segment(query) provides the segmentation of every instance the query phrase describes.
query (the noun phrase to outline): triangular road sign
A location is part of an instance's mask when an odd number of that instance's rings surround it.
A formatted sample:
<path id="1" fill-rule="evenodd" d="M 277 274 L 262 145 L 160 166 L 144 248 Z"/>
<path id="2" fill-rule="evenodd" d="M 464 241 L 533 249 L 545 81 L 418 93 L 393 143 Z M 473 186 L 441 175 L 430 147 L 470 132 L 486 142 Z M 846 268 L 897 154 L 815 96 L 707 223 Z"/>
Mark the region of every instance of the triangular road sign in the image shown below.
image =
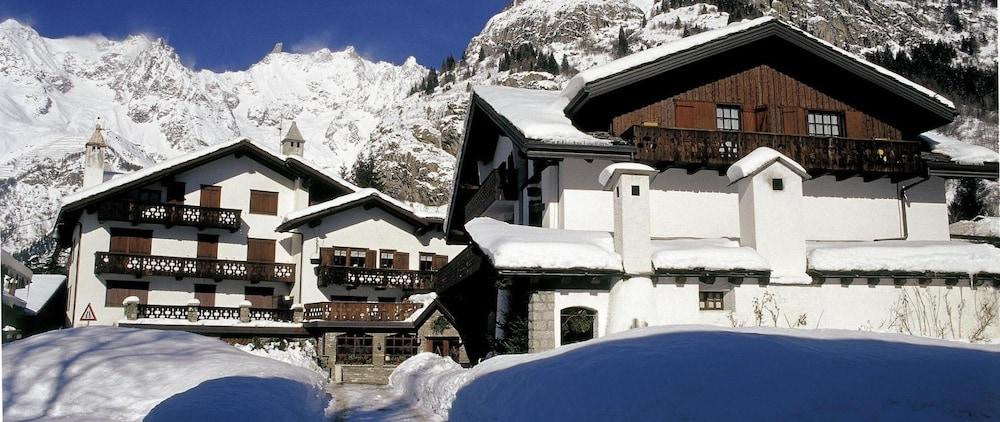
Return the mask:
<path id="1" fill-rule="evenodd" d="M 89 302 L 85 309 L 80 318 L 80 321 L 96 321 L 97 319 L 95 314 L 92 308 L 90 303 Z"/>

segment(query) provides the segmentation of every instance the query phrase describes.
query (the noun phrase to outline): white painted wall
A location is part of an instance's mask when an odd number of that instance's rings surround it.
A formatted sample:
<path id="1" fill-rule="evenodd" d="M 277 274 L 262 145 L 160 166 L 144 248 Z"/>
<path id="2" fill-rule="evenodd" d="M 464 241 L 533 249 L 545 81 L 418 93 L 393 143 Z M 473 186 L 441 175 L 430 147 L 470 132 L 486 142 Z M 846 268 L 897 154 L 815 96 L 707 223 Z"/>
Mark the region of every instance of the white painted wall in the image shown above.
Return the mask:
<path id="1" fill-rule="evenodd" d="M 320 259 L 319 249 L 327 247 L 353 247 L 379 250 L 386 249 L 409 253 L 409 269 L 419 269 L 419 253 L 424 252 L 445 255 L 452 259 L 464 249 L 465 245 L 446 245 L 441 231 L 431 231 L 419 236 L 414 235 L 415 228 L 412 223 L 404 220 L 380 208 L 365 209 L 359 206 L 323 218 L 320 224 L 315 227 L 302 226 L 297 230 L 303 234 L 303 269 L 300 283 L 294 287 L 295 295 L 301 298 L 301 303 L 328 301 L 330 295 L 348 295 L 368 297 L 372 299 L 379 297 L 400 297 L 403 293 L 397 289 L 375 290 L 371 288 L 346 289 L 341 286 L 318 287 L 317 279 L 314 269 L 317 264 L 311 264 L 312 259 Z"/>
<path id="2" fill-rule="evenodd" d="M 806 278 L 806 254 L 805 229 L 802 223 L 803 204 L 802 189 L 802 177 L 781 161 L 775 161 L 752 176 L 737 181 L 740 222 L 740 245 L 753 248 L 771 264 L 771 277 L 793 277 Z M 775 181 L 779 181 L 783 185 L 779 191 L 774 188 Z"/>

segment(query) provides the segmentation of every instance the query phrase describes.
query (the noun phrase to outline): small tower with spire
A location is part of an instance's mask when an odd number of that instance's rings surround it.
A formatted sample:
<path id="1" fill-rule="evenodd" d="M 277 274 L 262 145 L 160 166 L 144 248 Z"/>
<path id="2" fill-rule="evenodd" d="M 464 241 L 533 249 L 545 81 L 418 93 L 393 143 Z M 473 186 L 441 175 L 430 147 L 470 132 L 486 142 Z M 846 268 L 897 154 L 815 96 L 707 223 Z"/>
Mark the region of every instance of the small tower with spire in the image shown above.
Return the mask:
<path id="1" fill-rule="evenodd" d="M 281 141 L 281 154 L 302 157 L 303 155 L 305 141 L 294 121 L 292 121 L 290 127 Z"/>
<path id="2" fill-rule="evenodd" d="M 107 148 L 107 144 L 101 133 L 102 129 L 99 120 L 91 137 L 85 145 L 85 164 L 83 182 L 83 188 L 89 188 L 100 184 L 104 182 L 105 159 L 105 153 Z"/>

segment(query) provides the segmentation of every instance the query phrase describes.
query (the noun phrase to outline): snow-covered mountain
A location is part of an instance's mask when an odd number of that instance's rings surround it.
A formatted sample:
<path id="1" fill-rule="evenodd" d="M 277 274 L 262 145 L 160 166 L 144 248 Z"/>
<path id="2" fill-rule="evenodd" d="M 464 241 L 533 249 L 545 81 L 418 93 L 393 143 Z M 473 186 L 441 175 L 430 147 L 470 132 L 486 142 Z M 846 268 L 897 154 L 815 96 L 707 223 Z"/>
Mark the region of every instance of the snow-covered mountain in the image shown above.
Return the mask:
<path id="1" fill-rule="evenodd" d="M 166 42 L 137 35 L 116 41 L 97 36 L 48 39 L 13 19 L 0 23 L 0 198 L 0 230 L 5 248 L 45 250 L 40 243 L 61 197 L 81 185 L 82 147 L 99 116 L 107 129 L 114 170 L 127 171 L 210 144 L 245 135 L 277 147 L 279 126 L 294 118 L 307 140 L 307 156 L 335 172 L 349 174 L 358 158 L 373 159 L 383 189 L 401 199 L 439 205 L 447 201 L 471 86 L 493 84 L 558 90 L 574 72 L 611 61 L 619 52 L 622 34 L 629 51 L 637 51 L 756 14 L 778 14 L 826 40 L 860 53 L 886 47 L 904 52 L 922 42 L 941 41 L 956 45 L 974 36 L 980 48 L 972 54 L 960 52 L 955 62 L 980 66 L 997 66 L 996 3 L 953 5 L 937 0 L 715 0 L 716 5 L 678 0 L 604 0 L 517 0 L 488 21 L 481 33 L 471 39 L 462 57 L 438 69 L 439 87 L 413 93 L 429 71 L 411 58 L 401 65 L 367 60 L 350 48 L 335 52 L 323 49 L 309 54 L 270 53 L 246 70 L 221 73 L 190 69 Z M 975 142 L 996 148 L 997 110 L 975 110 L 979 116 L 962 118 L 949 130 Z M 562 64 L 556 72 L 535 66 L 510 66 L 512 52 L 525 44 Z"/>

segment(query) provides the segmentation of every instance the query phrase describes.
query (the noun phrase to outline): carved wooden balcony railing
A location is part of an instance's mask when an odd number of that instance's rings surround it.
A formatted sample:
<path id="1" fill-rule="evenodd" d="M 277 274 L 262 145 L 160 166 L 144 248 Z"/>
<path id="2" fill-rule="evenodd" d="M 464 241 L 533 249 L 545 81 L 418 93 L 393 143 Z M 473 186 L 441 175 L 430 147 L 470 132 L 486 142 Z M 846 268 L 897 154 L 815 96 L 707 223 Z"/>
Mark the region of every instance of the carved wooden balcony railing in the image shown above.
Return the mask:
<path id="1" fill-rule="evenodd" d="M 705 130 L 633 126 L 621 136 L 634 142 L 638 161 L 654 165 L 692 169 L 724 169 L 758 147 L 770 147 L 788 156 L 814 174 L 832 173 L 843 175 L 888 176 L 893 177 L 917 175 L 923 172 L 923 162 L 920 157 L 922 143 L 913 141 L 860 139 L 751 132 Z"/>
<path id="2" fill-rule="evenodd" d="M 486 178 L 467 203 L 465 207 L 465 213 L 466 221 L 470 220 L 481 215 L 496 201 L 509 200 L 517 200 L 517 194 L 516 177 L 509 171 L 505 171 L 498 169 L 494 169 Z"/>
<path id="3" fill-rule="evenodd" d="M 425 290 L 429 291 L 434 289 L 434 277 L 435 271 L 429 271 L 369 268 L 336 266 L 317 266 L 316 271 L 319 286 L 323 287 L 333 284 L 350 287 L 367 286 L 378 288 L 400 288 L 406 290 Z"/>
<path id="4" fill-rule="evenodd" d="M 189 307 L 185 305 L 156 305 L 138 304 L 138 318 L 187 320 Z M 289 322 L 293 321 L 293 311 L 288 309 L 249 308 L 249 316 L 251 321 L 266 321 Z M 214 307 L 204 307 L 198 306 L 198 320 L 240 320 L 240 308 Z"/>
<path id="5" fill-rule="evenodd" d="M 191 226 L 201 228 L 214 228 L 227 229 L 234 232 L 240 229 L 242 224 L 241 215 L 241 210 L 237 209 L 216 208 L 166 203 L 147 203 L 125 200 L 103 202 L 98 208 L 98 220 L 126 221 L 136 224 L 146 223 L 153 224 L 162 224 L 168 227 L 175 225 Z"/>
<path id="6" fill-rule="evenodd" d="M 403 321 L 424 306 L 420 303 L 403 302 L 377 303 L 355 302 L 338 301 L 340 302 L 326 302 L 306 304 L 304 318 L 308 320 L 347 321 L 363 321 L 367 322 L 388 321 Z"/>
<path id="7" fill-rule="evenodd" d="M 96 252 L 95 274 L 109 273 L 134 275 L 138 277 L 147 276 L 166 276 L 178 278 L 191 277 L 221 280 L 271 281 L 292 283 L 295 279 L 295 264 L 190 258 L 100 252 Z"/>

